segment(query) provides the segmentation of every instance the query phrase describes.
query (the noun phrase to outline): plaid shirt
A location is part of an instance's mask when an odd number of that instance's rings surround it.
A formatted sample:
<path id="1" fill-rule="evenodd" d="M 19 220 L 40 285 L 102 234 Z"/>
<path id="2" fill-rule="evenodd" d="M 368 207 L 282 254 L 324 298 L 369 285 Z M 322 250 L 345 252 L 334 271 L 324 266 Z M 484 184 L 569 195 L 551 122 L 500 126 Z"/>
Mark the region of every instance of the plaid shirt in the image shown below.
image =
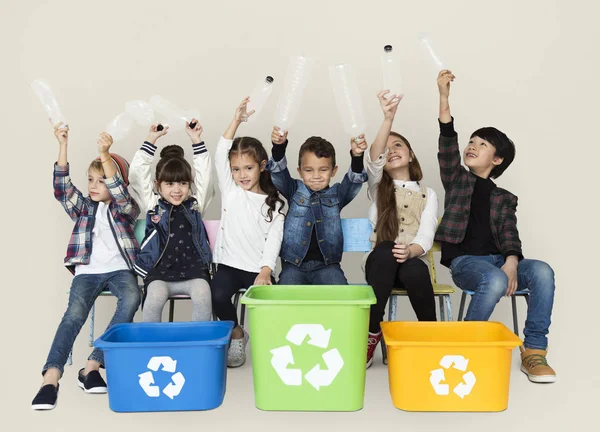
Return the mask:
<path id="1" fill-rule="evenodd" d="M 448 124 L 441 124 L 442 132 L 439 138 L 439 149 L 438 156 L 441 178 L 445 191 L 445 212 L 434 237 L 436 241 L 457 244 L 463 241 L 467 230 L 470 214 L 471 197 L 473 193 L 476 180 L 475 175 L 462 166 L 457 134 L 453 130 L 453 122 Z M 523 256 L 517 226 L 516 210 L 518 197 L 501 188 L 496 187 L 491 191 L 490 204 L 490 219 L 491 229 L 495 243 L 498 249 L 504 256 L 515 255 L 521 260 Z"/>
<path id="2" fill-rule="evenodd" d="M 72 183 L 69 174 L 69 167 L 60 167 L 55 163 L 54 168 L 54 196 L 60 202 L 67 213 L 75 223 L 70 239 L 64 263 L 68 270 L 74 274 L 74 265 L 89 264 L 92 247 L 92 232 L 95 220 L 95 216 L 98 206 L 89 196 L 85 197 Z M 133 231 L 140 210 L 137 204 L 131 197 L 121 177 L 117 175 L 105 179 L 106 186 L 112 199 L 109 205 L 109 219 L 118 247 L 128 265 L 132 270 L 139 247 Z"/>

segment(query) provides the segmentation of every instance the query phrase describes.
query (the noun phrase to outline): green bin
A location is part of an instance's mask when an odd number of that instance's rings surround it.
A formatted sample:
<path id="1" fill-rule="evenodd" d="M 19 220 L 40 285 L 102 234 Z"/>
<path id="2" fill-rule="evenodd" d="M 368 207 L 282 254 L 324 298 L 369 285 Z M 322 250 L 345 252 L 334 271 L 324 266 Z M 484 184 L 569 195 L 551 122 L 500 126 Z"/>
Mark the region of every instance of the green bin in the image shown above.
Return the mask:
<path id="1" fill-rule="evenodd" d="M 240 301 L 248 307 L 255 399 L 256 408 L 272 411 L 355 411 L 363 408 L 366 368 L 366 356 L 370 307 L 376 300 L 372 287 L 365 285 L 290 286 L 282 285 L 253 286 L 245 294 Z"/>

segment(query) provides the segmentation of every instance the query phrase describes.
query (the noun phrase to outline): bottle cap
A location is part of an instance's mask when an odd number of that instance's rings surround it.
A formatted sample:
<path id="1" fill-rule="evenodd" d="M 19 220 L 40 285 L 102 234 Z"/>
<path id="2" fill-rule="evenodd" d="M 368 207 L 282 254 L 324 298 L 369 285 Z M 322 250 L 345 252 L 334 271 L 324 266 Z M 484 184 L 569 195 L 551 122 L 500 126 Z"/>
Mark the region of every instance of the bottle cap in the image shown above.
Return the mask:
<path id="1" fill-rule="evenodd" d="M 269 76 L 266 77 L 266 82 L 271 83 L 274 81 L 273 77 Z"/>
<path id="2" fill-rule="evenodd" d="M 387 45 L 384 47 L 384 51 L 386 52 L 390 52 L 392 51 L 392 47 L 391 45 Z"/>

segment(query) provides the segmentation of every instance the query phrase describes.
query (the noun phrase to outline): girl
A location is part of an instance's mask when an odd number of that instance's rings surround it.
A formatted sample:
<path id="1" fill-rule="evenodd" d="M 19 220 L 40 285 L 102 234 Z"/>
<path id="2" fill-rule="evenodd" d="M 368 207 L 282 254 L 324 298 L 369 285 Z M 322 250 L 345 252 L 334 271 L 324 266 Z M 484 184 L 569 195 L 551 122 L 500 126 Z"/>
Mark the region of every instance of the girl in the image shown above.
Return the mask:
<path id="1" fill-rule="evenodd" d="M 369 212 L 369 218 L 373 227 L 373 233 L 370 240 L 375 246 L 363 261 L 367 283 L 373 287 L 378 302 L 371 308 L 367 355 L 367 369 L 372 363 L 374 351 L 382 336 L 380 325 L 384 315 L 385 307 L 393 287 L 398 286 L 407 290 L 412 307 L 420 321 L 436 321 L 436 315 L 434 295 L 425 254 L 432 248 L 437 221 L 438 201 L 434 191 L 420 183 L 422 176 L 420 165 L 408 141 L 398 133 L 390 131 L 400 98 L 393 95 L 386 100 L 385 95 L 390 91 L 382 91 L 378 96 L 384 115 L 384 121 L 369 151 L 365 151 L 365 163 L 368 175 L 368 196 L 373 202 Z"/>
<path id="2" fill-rule="evenodd" d="M 110 135 L 103 133 L 98 140 L 99 158 L 93 161 L 88 169 L 88 197 L 84 196 L 71 182 L 67 158 L 68 126 L 60 129 L 58 123 L 53 130 L 60 146 L 58 161 L 54 166 L 54 195 L 75 223 L 64 264 L 74 275 L 70 290 L 68 307 L 57 330 L 45 365 L 42 370 L 43 384 L 32 402 L 32 408 L 38 410 L 53 409 L 56 405 L 60 379 L 73 344 L 99 294 L 104 290 L 109 290 L 117 299 L 116 311 L 108 327 L 118 323 L 131 322 L 140 303 L 140 294 L 133 266 L 138 247 L 133 230 L 133 226 L 139 213 L 139 208 L 128 192 L 128 162 L 118 155 L 108 153 L 113 141 Z M 94 349 L 86 364 L 78 373 L 78 385 L 87 393 L 107 393 L 107 386 L 99 371 L 104 362 L 103 351 Z"/>
<path id="3" fill-rule="evenodd" d="M 187 295 L 192 299 L 193 305 L 192 321 L 211 321 L 212 313 L 209 271 L 212 259 L 208 238 L 202 219 L 202 214 L 214 196 L 214 188 L 212 183 L 210 155 L 201 139 L 202 127 L 198 124 L 192 129 L 186 122 L 186 131 L 193 143 L 195 178 L 189 163 L 185 160 L 183 149 L 176 145 L 169 145 L 162 149 L 159 161 L 156 166 L 154 185 L 158 195 L 153 192 L 150 170 L 156 148 L 156 140 L 168 132 L 168 126 L 159 131 L 156 125 L 152 125 L 147 139 L 132 159 L 131 178 L 132 187 L 142 205 L 147 211 L 145 237 L 135 264 L 135 270 L 143 278 L 146 292 L 142 310 L 142 321 L 147 322 L 160 322 L 164 305 L 173 295 Z M 196 195 L 192 195 L 191 186 L 193 180 L 197 189 Z"/>
<path id="4" fill-rule="evenodd" d="M 233 295 L 241 288 L 247 288 L 253 285 L 270 285 L 275 282 L 273 275 L 283 236 L 284 215 L 283 210 L 284 204 L 272 182 L 270 174 L 265 169 L 268 158 L 266 151 L 257 139 L 249 137 L 240 137 L 233 139 L 240 124 L 255 112 L 247 113 L 247 104 L 250 98 L 245 98 L 237 109 L 233 120 L 219 141 L 215 156 L 218 182 L 222 197 L 221 226 L 217 236 L 214 261 L 219 265 L 213 280 L 213 307 L 218 318 L 235 322 L 228 354 L 228 367 L 240 367 L 246 360 L 245 348 L 249 338 L 248 334 L 238 323 L 237 314 L 231 300 Z"/>

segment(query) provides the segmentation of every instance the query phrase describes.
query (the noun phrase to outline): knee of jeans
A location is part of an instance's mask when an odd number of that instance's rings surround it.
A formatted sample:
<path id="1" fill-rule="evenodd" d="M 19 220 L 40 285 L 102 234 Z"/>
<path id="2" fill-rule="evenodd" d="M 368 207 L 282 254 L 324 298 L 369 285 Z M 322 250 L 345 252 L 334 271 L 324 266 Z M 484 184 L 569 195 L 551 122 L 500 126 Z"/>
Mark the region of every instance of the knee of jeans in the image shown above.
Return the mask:
<path id="1" fill-rule="evenodd" d="M 486 282 L 488 286 L 488 292 L 498 297 L 505 295 L 508 287 L 508 278 L 503 271 L 499 271 L 485 276 Z"/>
<path id="2" fill-rule="evenodd" d="M 541 261 L 537 261 L 533 268 L 533 277 L 541 281 L 551 283 L 553 284 L 555 275 L 553 270 L 548 263 Z"/>
<path id="3" fill-rule="evenodd" d="M 136 311 L 141 303 L 141 294 L 138 288 L 134 290 L 128 291 L 121 297 L 120 302 L 126 307 L 131 310 Z"/>
<path id="4" fill-rule="evenodd" d="M 75 322 L 85 322 L 89 313 L 89 309 L 85 303 L 82 299 L 75 299 L 70 302 L 68 306 L 63 319 Z"/>

